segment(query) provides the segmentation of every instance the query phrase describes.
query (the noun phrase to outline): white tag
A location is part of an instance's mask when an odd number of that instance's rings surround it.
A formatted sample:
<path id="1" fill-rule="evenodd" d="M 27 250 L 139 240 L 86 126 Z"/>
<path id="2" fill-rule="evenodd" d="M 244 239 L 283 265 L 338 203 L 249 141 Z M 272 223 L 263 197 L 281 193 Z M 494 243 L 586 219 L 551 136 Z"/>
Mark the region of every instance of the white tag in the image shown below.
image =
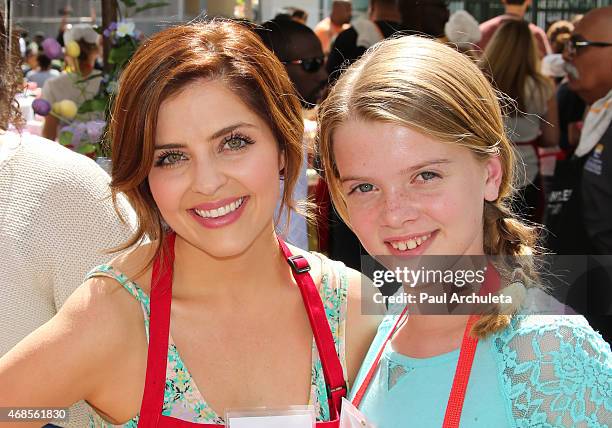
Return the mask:
<path id="1" fill-rule="evenodd" d="M 368 421 L 361 411 L 354 406 L 351 402 L 342 397 L 342 407 L 339 428 L 376 428 L 375 425 Z"/>
<path id="2" fill-rule="evenodd" d="M 230 410 L 226 412 L 226 428 L 314 428 L 316 423 L 316 416 L 313 406 L 290 406 L 292 407 L 281 409 L 262 408 L 239 410 Z"/>

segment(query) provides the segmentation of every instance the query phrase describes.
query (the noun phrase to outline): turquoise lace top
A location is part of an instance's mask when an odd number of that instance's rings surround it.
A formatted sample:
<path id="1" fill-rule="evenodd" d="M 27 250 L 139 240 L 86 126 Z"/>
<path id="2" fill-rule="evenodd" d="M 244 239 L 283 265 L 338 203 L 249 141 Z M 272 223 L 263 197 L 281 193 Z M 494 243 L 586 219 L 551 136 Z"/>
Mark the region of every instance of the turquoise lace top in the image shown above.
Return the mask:
<path id="1" fill-rule="evenodd" d="M 181 359 L 178 349 L 170 336 L 169 341 L 164 400 L 162 414 L 195 423 L 224 424 L 223 419 L 208 405 Z M 348 282 L 345 265 L 320 256 L 322 260 L 322 277 L 319 289 L 339 357 L 346 376 L 345 349 L 345 328 L 347 292 Z M 329 420 L 329 409 L 324 378 L 319 354 L 313 339 L 312 352 L 312 366 L 310 404 L 314 406 L 319 420 Z M 140 302 L 143 311 L 146 334 L 149 340 L 149 325 L 150 303 L 149 296 L 135 283 L 125 275 L 115 270 L 110 265 L 101 265 L 92 270 L 86 277 L 104 276 L 114 278 L 135 298 Z M 102 418 L 93 408 L 89 407 L 90 427 L 115 427 L 136 428 L 138 424 L 138 416 L 122 425 L 113 425 Z"/>
<path id="2" fill-rule="evenodd" d="M 465 428 L 538 427 L 542 428 L 565 427 L 612 427 L 612 356 L 609 345 L 588 324 L 584 317 L 576 315 L 516 315 L 506 329 L 479 341 L 466 394 L 460 426 Z M 442 425 L 458 357 L 459 350 L 430 358 L 418 359 L 396 353 L 389 342 L 384 350 L 380 365 L 363 399 L 360 409 L 379 428 L 409 427 L 438 428 Z M 357 390 L 398 316 L 390 315 L 384 319 L 357 378 L 352 393 Z"/>

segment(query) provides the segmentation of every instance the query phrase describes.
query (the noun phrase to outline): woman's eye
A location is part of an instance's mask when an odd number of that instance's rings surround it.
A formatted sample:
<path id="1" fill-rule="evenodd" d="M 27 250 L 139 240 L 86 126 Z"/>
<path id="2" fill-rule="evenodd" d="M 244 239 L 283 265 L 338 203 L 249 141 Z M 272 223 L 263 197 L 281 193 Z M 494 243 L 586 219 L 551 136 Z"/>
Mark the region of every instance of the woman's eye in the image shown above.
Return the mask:
<path id="1" fill-rule="evenodd" d="M 352 188 L 349 194 L 351 194 L 355 192 L 362 193 L 366 193 L 370 192 L 374 190 L 374 186 L 372 184 L 366 183 L 362 183 Z"/>
<path id="2" fill-rule="evenodd" d="M 161 154 L 158 158 L 155 164 L 157 166 L 170 166 L 174 165 L 179 162 L 186 159 L 186 156 L 181 152 L 167 152 Z"/>
<path id="3" fill-rule="evenodd" d="M 235 151 L 244 149 L 248 145 L 254 143 L 249 139 L 242 136 L 229 136 L 225 141 L 222 147 L 222 150 L 226 150 Z"/>
<path id="4" fill-rule="evenodd" d="M 438 178 L 440 177 L 439 174 L 429 171 L 423 171 L 425 172 L 421 172 L 417 177 L 421 180 L 419 181 L 425 181 L 425 182 L 433 180 L 434 178 Z"/>

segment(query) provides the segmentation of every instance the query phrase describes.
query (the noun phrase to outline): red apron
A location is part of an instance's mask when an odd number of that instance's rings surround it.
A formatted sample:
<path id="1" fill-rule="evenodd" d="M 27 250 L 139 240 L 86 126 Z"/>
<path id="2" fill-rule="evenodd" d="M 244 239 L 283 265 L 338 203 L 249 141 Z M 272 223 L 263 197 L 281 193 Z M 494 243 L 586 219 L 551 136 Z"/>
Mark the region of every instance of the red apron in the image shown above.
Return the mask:
<path id="1" fill-rule="evenodd" d="M 150 323 L 148 353 L 144 395 L 139 415 L 138 426 L 142 428 L 157 427 L 181 427 L 216 428 L 224 426 L 215 424 L 200 424 L 162 415 L 165 384 L 170 320 L 175 234 L 171 233 L 167 236 L 165 249 L 162 256 L 156 258 L 153 267 L 150 298 Z M 316 422 L 317 427 L 337 428 L 339 424 L 339 415 L 342 397 L 346 396 L 347 388 L 333 338 L 319 293 L 309 273 L 310 267 L 306 259 L 299 255 L 293 256 L 284 242 L 279 239 L 279 246 L 292 269 L 292 273 L 299 287 L 309 319 L 321 361 L 327 390 L 330 418 L 329 422 Z"/>
<path id="2" fill-rule="evenodd" d="M 464 332 L 457 365 L 449 397 L 442 428 L 458 428 L 460 421 L 466 392 L 479 338 L 470 335 L 472 327 L 481 316 L 473 313 L 468 320 Z M 353 405 L 358 408 L 376 372 L 386 345 L 391 340 L 407 312 L 408 306 L 406 306 L 397 320 L 380 349 L 375 360 L 371 366 L 355 396 L 352 401 Z M 485 280 L 480 292 L 481 295 L 494 292 L 499 290 L 501 277 L 495 268 L 490 264 L 485 276 Z"/>

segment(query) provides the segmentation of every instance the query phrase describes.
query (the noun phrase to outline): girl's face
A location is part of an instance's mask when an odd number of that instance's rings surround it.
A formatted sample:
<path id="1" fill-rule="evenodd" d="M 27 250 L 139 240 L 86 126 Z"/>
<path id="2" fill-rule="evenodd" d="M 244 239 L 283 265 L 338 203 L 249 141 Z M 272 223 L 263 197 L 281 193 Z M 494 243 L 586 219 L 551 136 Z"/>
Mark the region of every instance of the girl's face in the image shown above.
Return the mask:
<path id="1" fill-rule="evenodd" d="M 497 157 L 491 157 L 486 162 L 480 161 L 466 148 L 455 144 L 442 143 L 408 128 L 388 123 L 354 120 L 341 125 L 333 135 L 335 160 L 339 171 L 342 192 L 346 198 L 350 225 L 370 255 L 483 255 L 483 213 L 485 200 L 494 201 L 497 197 L 502 174 L 501 163 Z"/>
<path id="2" fill-rule="evenodd" d="M 214 257 L 229 257 L 243 253 L 264 233 L 273 231 L 273 215 L 279 195 L 279 171 L 284 167 L 277 143 L 270 128 L 236 95 L 221 82 L 203 80 L 191 84 L 175 95 L 163 102 L 159 109 L 155 143 L 154 162 L 148 176 L 151 192 L 164 219 L 179 237 Z"/>

